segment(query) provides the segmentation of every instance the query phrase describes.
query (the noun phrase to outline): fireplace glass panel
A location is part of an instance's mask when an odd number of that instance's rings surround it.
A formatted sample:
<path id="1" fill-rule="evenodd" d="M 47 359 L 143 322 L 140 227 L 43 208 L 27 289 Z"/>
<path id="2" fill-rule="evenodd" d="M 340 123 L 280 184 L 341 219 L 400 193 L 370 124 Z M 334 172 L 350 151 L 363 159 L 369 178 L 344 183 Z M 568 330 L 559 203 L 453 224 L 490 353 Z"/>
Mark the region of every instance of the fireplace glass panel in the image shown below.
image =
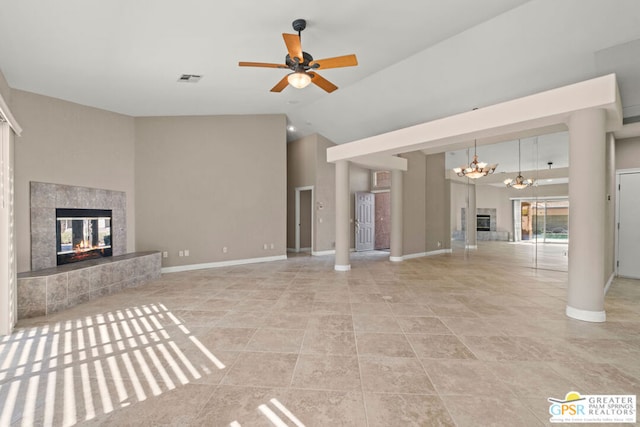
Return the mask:
<path id="1" fill-rule="evenodd" d="M 491 221 L 491 219 L 490 215 L 478 215 L 476 216 L 477 226 L 477 231 L 491 231 L 490 225 Z"/>
<path id="2" fill-rule="evenodd" d="M 57 225 L 56 233 L 57 251 L 57 264 L 59 265 L 91 259 L 112 256 L 111 230 L 112 210 L 80 209 L 56 209 Z"/>

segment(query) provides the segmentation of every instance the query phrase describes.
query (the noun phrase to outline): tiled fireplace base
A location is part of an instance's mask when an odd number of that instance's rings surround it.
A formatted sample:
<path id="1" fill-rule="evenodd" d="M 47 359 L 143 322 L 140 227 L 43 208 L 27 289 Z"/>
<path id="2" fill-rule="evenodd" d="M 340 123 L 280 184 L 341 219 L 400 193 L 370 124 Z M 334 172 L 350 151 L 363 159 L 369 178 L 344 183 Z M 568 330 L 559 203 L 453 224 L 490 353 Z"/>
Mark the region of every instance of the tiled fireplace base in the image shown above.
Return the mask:
<path id="1" fill-rule="evenodd" d="M 161 252 L 141 252 L 81 262 L 37 271 L 18 274 L 18 319 L 28 318 L 51 314 L 56 312 L 99 297 L 116 293 L 125 288 L 135 287 L 161 276 Z"/>

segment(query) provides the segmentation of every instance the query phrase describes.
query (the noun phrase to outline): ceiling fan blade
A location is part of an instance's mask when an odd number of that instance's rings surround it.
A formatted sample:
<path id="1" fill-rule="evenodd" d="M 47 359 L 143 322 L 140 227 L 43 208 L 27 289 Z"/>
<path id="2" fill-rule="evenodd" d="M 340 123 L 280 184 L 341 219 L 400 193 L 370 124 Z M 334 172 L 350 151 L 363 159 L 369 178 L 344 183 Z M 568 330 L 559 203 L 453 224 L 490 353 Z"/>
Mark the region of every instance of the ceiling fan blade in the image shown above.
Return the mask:
<path id="1" fill-rule="evenodd" d="M 330 58 L 316 60 L 311 62 L 310 65 L 312 68 L 323 69 L 335 68 L 344 67 L 354 66 L 358 65 L 357 59 L 355 54 L 350 54 L 352 55 L 348 55 Z"/>
<path id="2" fill-rule="evenodd" d="M 288 78 L 287 80 L 288 75 L 284 77 L 269 91 L 274 92 L 280 92 L 285 88 L 288 86 Z"/>
<path id="3" fill-rule="evenodd" d="M 311 82 L 315 84 L 327 92 L 330 93 L 338 89 L 338 87 L 318 74 L 313 72 L 308 72 L 308 74 L 312 77 Z"/>
<path id="4" fill-rule="evenodd" d="M 289 68 L 284 64 L 265 63 L 257 62 L 239 62 L 239 66 L 256 67 L 277 68 Z"/>
<path id="5" fill-rule="evenodd" d="M 298 58 L 301 63 L 304 61 L 303 56 L 301 45 L 300 38 L 297 34 L 290 34 L 282 33 L 290 57 L 291 59 Z"/>

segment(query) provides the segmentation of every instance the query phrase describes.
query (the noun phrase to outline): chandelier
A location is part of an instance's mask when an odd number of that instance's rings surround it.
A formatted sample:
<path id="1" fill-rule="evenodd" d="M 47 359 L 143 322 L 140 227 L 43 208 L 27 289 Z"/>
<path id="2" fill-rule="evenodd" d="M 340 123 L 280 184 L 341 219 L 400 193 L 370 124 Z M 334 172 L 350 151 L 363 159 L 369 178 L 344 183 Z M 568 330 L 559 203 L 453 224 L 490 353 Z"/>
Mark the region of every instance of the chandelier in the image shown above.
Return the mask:
<path id="1" fill-rule="evenodd" d="M 517 177 L 514 179 L 506 179 L 504 182 L 507 188 L 514 188 L 520 190 L 528 187 L 533 185 L 534 181 L 533 179 L 525 179 L 521 174 L 521 163 L 520 165 L 521 159 L 520 146 L 521 142 L 518 139 L 518 147 L 519 155 L 518 153 L 519 163 L 519 168 Z"/>
<path id="2" fill-rule="evenodd" d="M 488 164 L 484 162 L 479 162 L 476 150 L 476 140 L 474 140 L 474 157 L 472 162 L 468 166 L 464 166 L 456 168 L 453 168 L 453 170 L 458 176 L 462 177 L 466 177 L 470 178 L 475 179 L 491 174 L 494 172 L 498 164 Z"/>

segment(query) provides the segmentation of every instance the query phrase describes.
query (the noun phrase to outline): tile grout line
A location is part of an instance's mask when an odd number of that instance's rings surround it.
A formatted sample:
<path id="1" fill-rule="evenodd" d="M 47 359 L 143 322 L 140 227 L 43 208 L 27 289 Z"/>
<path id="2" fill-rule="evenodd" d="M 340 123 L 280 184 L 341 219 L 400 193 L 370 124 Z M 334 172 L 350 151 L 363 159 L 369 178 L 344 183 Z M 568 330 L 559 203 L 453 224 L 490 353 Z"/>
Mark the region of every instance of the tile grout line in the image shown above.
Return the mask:
<path id="1" fill-rule="evenodd" d="M 360 387 L 362 399 L 366 426 L 369 427 L 369 418 L 367 408 L 366 399 L 363 381 L 362 370 L 360 362 L 360 356 L 358 348 L 358 342 L 357 333 L 354 320 L 351 298 L 351 292 L 349 289 L 349 302 L 351 310 L 351 315 L 353 331 L 354 340 L 356 353 L 356 359 L 358 366 L 358 370 L 360 382 Z"/>
<path id="2" fill-rule="evenodd" d="M 454 423 L 456 425 L 458 425 L 452 414 L 450 410 L 447 406 L 435 383 L 432 379 L 424 365 L 423 361 L 419 356 L 413 345 L 403 328 L 402 328 L 398 322 L 403 335 L 414 353 L 423 371 L 433 387 L 436 394 L 450 418 Z M 391 309 L 391 307 L 389 307 L 396 322 L 398 321 L 396 314 Z M 430 307 L 427 305 L 428 309 L 432 311 Z M 440 320 L 438 316 L 434 317 Z M 388 300 L 386 304 L 390 304 Z"/>

